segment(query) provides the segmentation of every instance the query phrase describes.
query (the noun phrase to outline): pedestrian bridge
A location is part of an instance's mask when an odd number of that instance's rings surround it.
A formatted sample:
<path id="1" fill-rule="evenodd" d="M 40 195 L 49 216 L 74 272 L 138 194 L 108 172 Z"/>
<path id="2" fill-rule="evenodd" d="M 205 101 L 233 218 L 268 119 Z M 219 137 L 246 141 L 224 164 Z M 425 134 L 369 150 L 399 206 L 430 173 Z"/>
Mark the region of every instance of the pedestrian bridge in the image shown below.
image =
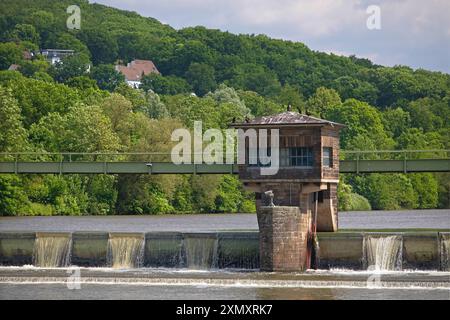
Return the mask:
<path id="1" fill-rule="evenodd" d="M 0 153 L 0 174 L 238 174 L 238 164 L 182 164 L 178 165 L 171 162 L 170 154 L 166 153 L 151 152 L 145 153 L 140 152 L 126 153 L 81 153 L 73 152 L 51 153 L 33 153 L 22 152 L 18 153 Z M 426 172 L 450 172 L 450 150 L 390 150 L 368 151 L 341 151 L 340 173 L 403 173 Z"/>

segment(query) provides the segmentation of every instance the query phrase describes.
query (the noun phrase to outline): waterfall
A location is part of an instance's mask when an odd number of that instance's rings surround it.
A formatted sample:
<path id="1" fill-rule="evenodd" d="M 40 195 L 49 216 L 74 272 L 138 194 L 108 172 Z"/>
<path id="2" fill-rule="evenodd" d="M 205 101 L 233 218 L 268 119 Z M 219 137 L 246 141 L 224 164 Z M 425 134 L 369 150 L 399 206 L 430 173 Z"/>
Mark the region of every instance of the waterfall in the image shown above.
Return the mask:
<path id="1" fill-rule="evenodd" d="M 144 234 L 110 234 L 108 242 L 108 250 L 107 261 L 108 265 L 114 268 L 137 268 L 142 266 L 144 261 L 144 255 L 145 239 Z"/>
<path id="2" fill-rule="evenodd" d="M 369 270 L 383 271 L 392 270 L 401 270 L 402 266 L 402 252 L 403 242 L 401 236 L 375 236 L 367 235 L 364 237 L 363 246 L 364 259 L 365 267 Z"/>
<path id="3" fill-rule="evenodd" d="M 196 237 L 188 237 L 184 239 L 185 252 L 186 256 L 187 266 L 190 269 L 208 269 L 217 267 L 217 250 L 218 242 L 216 238 Z"/>
<path id="4" fill-rule="evenodd" d="M 450 271 L 450 234 L 441 234 L 440 241 L 440 253 L 441 271 Z"/>
<path id="5" fill-rule="evenodd" d="M 70 260 L 72 243 L 72 239 L 71 234 L 41 233 L 37 233 L 36 236 L 33 253 L 33 265 L 40 267 L 64 267 L 70 265 Z"/>

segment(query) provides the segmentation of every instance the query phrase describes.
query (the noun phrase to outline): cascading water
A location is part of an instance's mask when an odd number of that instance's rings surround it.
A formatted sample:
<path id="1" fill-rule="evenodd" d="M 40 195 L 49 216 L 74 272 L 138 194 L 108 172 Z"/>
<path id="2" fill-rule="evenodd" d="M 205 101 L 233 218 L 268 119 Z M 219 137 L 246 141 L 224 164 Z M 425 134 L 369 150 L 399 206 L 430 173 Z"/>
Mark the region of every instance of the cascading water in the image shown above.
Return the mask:
<path id="1" fill-rule="evenodd" d="M 108 249 L 107 262 L 110 267 L 119 269 L 126 268 L 137 268 L 142 266 L 144 261 L 144 256 L 145 238 L 143 234 L 131 234 L 127 235 L 121 234 L 110 234 L 108 242 Z"/>
<path id="2" fill-rule="evenodd" d="M 369 270 L 381 271 L 396 270 L 401 270 L 402 266 L 402 253 L 403 241 L 401 236 L 379 236 L 365 235 L 363 243 L 364 261 L 365 267 Z"/>
<path id="3" fill-rule="evenodd" d="M 209 269 L 217 267 L 217 252 L 218 242 L 216 238 L 196 237 L 188 237 L 184 239 L 184 243 L 187 265 L 188 269 Z"/>
<path id="4" fill-rule="evenodd" d="M 450 234 L 441 234 L 440 239 L 440 257 L 441 271 L 450 271 Z"/>
<path id="5" fill-rule="evenodd" d="M 37 233 L 36 236 L 33 253 L 33 265 L 46 268 L 51 267 L 63 267 L 68 266 L 70 262 L 72 243 L 72 239 L 71 234 L 55 234 Z"/>

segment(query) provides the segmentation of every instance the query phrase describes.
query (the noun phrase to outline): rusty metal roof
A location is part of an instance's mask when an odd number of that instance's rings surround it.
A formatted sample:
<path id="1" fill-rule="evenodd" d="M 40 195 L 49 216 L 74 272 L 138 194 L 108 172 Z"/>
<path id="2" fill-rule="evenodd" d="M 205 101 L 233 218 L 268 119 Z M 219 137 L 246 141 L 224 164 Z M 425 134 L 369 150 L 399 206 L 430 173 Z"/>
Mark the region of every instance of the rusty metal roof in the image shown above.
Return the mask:
<path id="1" fill-rule="evenodd" d="M 233 127 L 263 126 L 282 125 L 306 125 L 304 126 L 313 125 L 329 125 L 334 126 L 343 127 L 344 125 L 334 122 L 310 116 L 291 111 L 287 111 L 282 113 L 274 115 L 268 116 L 257 117 L 252 119 L 248 119 L 244 122 L 240 123 L 234 123 L 230 125 Z"/>

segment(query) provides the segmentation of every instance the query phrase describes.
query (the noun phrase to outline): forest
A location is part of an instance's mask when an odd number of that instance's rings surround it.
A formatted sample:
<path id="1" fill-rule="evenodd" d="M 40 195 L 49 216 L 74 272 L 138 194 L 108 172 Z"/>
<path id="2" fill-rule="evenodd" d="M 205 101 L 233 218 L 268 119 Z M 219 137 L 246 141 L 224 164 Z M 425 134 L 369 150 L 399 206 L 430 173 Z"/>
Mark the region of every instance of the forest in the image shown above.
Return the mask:
<path id="1" fill-rule="evenodd" d="M 170 134 L 175 128 L 192 127 L 194 120 L 203 120 L 203 128 L 226 128 L 232 120 L 284 112 L 289 104 L 298 111 L 345 124 L 341 137 L 341 148 L 345 150 L 410 150 L 449 149 L 450 115 L 450 75 L 405 66 L 385 67 L 354 56 L 347 57 L 313 51 L 303 43 L 272 39 L 264 35 L 239 35 L 198 26 L 177 30 L 154 19 L 143 17 L 135 13 L 78 0 L 1 0 L 0 9 L 0 152 L 169 152 L 171 148 Z M 83 215 L 248 212 L 254 212 L 254 196 L 244 190 L 237 177 L 230 175 L 207 175 L 203 176 L 175 175 L 156 176 L 142 175 L 0 175 L 0 215 Z M 449 208 L 450 175 L 446 173 L 342 175 L 339 190 L 339 210 L 385 210 L 426 208 Z M 162 74 L 145 76 L 139 89 L 130 88 L 113 66 L 118 63 L 125 64 L 134 59 L 152 60 Z M 30 60 L 24 59 L 23 51 L 36 52 L 44 48 L 71 49 L 76 53 L 51 66 L 40 54 Z M 66 8 L 74 3 L 81 7 L 81 30 L 68 30 Z M 13 64 L 18 65 L 17 71 L 7 70 Z"/>

